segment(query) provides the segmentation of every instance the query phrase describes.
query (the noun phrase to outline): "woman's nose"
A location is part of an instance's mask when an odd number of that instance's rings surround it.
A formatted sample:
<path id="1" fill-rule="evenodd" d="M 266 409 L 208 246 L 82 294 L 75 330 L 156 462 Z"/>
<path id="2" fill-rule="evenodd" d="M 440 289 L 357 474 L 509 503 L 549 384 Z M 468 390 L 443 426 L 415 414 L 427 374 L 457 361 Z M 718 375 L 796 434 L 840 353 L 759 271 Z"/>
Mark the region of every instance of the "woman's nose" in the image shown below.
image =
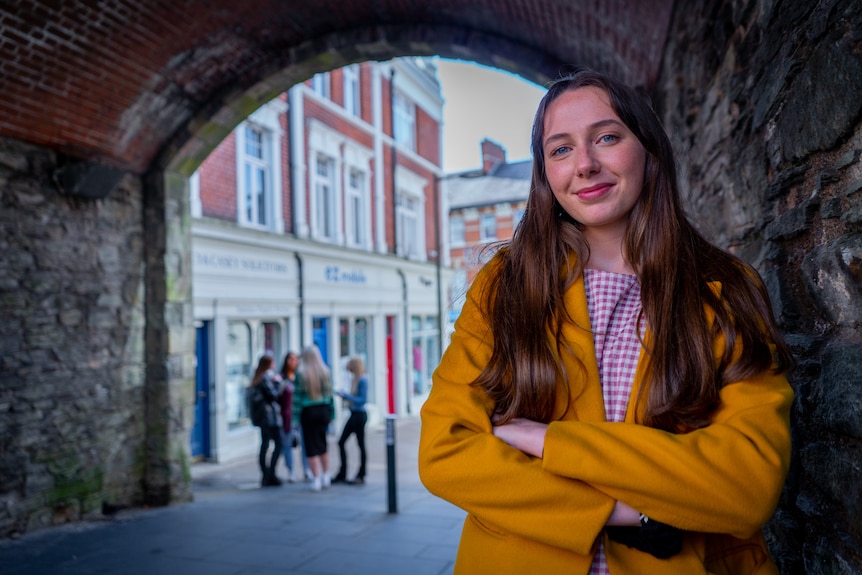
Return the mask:
<path id="1" fill-rule="evenodd" d="M 600 165 L 595 155 L 594 150 L 587 146 L 588 147 L 578 147 L 576 153 L 576 167 L 579 177 L 587 177 L 600 171 Z"/>

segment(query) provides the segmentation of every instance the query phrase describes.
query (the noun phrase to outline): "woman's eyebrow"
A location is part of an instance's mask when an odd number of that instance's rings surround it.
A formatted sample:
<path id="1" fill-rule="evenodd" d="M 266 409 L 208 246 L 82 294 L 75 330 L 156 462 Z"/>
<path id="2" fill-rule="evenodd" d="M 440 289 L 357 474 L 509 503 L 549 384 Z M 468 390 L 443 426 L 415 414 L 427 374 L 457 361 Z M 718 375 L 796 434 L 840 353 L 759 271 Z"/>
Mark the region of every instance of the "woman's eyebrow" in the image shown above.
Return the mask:
<path id="1" fill-rule="evenodd" d="M 620 127 L 624 127 L 624 125 L 621 121 L 612 118 L 608 118 L 593 123 L 588 126 L 588 130 L 592 131 L 610 126 Z M 558 133 L 548 136 L 543 143 L 543 147 L 558 140 L 567 140 L 570 136 L 566 133 Z"/>

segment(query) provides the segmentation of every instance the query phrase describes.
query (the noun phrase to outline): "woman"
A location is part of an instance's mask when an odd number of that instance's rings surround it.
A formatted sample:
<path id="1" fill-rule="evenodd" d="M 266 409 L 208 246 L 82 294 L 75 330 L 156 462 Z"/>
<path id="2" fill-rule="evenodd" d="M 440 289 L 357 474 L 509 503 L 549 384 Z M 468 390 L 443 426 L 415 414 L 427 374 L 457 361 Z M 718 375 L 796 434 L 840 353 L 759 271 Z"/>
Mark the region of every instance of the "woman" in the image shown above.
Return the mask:
<path id="1" fill-rule="evenodd" d="M 260 416 L 254 417 L 260 429 L 260 436 L 259 465 L 262 473 L 261 486 L 265 487 L 282 485 L 281 481 L 276 475 L 276 469 L 277 461 L 282 450 L 280 431 L 282 424 L 281 410 L 279 404 L 281 378 L 273 369 L 273 357 L 267 354 L 261 357 L 252 379 L 252 384 L 253 409 L 259 410 Z M 270 442 L 273 444 L 273 451 L 267 464 L 267 456 Z"/>
<path id="2" fill-rule="evenodd" d="M 300 479 L 294 474 L 293 461 L 293 448 L 299 445 L 298 432 L 294 428 L 292 414 L 296 372 L 299 361 L 297 354 L 289 351 L 285 356 L 280 373 L 282 380 L 282 392 L 279 399 L 281 409 L 282 421 L 281 436 L 283 456 L 288 473 L 288 482 L 292 483 Z"/>
<path id="3" fill-rule="evenodd" d="M 368 390 L 368 380 L 365 373 L 364 361 L 359 357 L 353 357 L 348 361 L 347 369 L 352 375 L 352 384 L 350 394 L 343 391 L 336 392 L 340 397 L 348 401 L 350 405 L 350 415 L 344 427 L 338 443 L 340 455 L 340 469 L 337 475 L 333 478 L 333 482 L 346 482 L 352 485 L 360 485 L 364 484 L 366 472 L 366 461 L 367 457 L 365 443 L 365 428 L 367 421 L 366 405 Z M 360 453 L 360 466 L 355 478 L 349 481 L 347 479 L 347 458 L 345 444 L 351 434 L 355 434 Z"/>
<path id="4" fill-rule="evenodd" d="M 309 466 L 313 474 L 311 490 L 318 491 L 331 485 L 328 456 L 326 432 L 328 426 L 334 417 L 334 403 L 329 370 L 323 362 L 319 351 L 316 346 L 312 345 L 302 350 L 295 385 L 293 416 L 300 420 Z"/>
<path id="5" fill-rule="evenodd" d="M 538 107 L 532 135 L 533 177 L 526 213 L 513 238 L 483 269 L 471 287 L 450 344 L 434 376 L 432 389 L 422 411 L 419 463 L 421 480 L 432 492 L 467 510 L 455 571 L 460 574 L 559 573 L 777 574 L 760 531 L 776 507 L 790 460 L 789 412 L 793 394 L 784 374 L 793 362 L 774 322 L 768 298 L 754 269 L 709 243 L 690 224 L 682 211 L 670 142 L 645 96 L 600 74 L 583 69 L 551 86 Z"/>

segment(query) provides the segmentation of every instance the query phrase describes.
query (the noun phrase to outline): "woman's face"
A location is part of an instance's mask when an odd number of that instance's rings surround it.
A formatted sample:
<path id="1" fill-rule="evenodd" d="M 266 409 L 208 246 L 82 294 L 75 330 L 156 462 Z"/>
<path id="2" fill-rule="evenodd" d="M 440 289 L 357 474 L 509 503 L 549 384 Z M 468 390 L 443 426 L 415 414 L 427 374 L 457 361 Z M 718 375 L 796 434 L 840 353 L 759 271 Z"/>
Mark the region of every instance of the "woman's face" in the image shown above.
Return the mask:
<path id="1" fill-rule="evenodd" d="M 298 357 L 294 354 L 290 354 L 287 359 L 287 366 L 291 371 L 295 371 L 298 367 L 299 361 Z"/>
<path id="2" fill-rule="evenodd" d="M 557 201 L 572 218 L 581 223 L 587 238 L 610 232 L 617 236 L 625 231 L 630 213 L 639 198 L 643 186 L 646 156 L 645 150 L 637 138 L 620 119 L 611 107 L 609 97 L 604 90 L 594 87 L 583 87 L 564 92 L 549 105 L 544 118 L 542 148 L 547 180 Z"/>

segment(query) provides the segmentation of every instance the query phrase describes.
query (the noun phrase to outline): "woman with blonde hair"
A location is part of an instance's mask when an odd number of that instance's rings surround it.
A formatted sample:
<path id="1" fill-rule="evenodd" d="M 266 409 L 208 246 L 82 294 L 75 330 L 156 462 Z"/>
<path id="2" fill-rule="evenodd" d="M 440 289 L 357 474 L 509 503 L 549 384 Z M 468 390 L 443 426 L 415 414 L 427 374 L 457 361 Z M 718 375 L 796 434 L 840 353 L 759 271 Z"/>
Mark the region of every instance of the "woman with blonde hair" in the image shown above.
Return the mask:
<path id="1" fill-rule="evenodd" d="M 309 466 L 314 476 L 312 483 L 312 490 L 317 491 L 330 486 L 331 482 L 326 434 L 327 428 L 334 417 L 334 407 L 330 371 L 323 361 L 319 351 L 314 344 L 303 349 L 300 355 L 300 363 L 296 373 L 293 414 L 300 422 Z"/>
<path id="2" fill-rule="evenodd" d="M 361 357 L 353 357 L 348 361 L 347 369 L 352 375 L 352 383 L 350 392 L 338 391 L 337 394 L 348 402 L 350 407 L 350 415 L 344 427 L 338 443 L 340 455 L 340 472 L 333 478 L 333 482 L 346 482 L 352 485 L 361 485 L 365 483 L 366 467 L 365 427 L 367 422 L 366 406 L 368 391 L 368 380 L 366 375 L 364 362 Z M 345 445 L 351 434 L 355 434 L 360 453 L 360 466 L 355 478 L 349 481 L 347 479 L 347 470 L 348 466 Z"/>
<path id="3" fill-rule="evenodd" d="M 539 104 L 532 135 L 533 174 L 526 212 L 513 237 L 481 271 L 469 291 L 450 344 L 435 373 L 430 394 L 423 406 L 419 456 L 419 476 L 431 492 L 467 510 L 455 567 L 455 574 L 556 574 L 777 575 L 761 530 L 776 508 L 791 459 L 789 415 L 794 394 L 785 376 L 794 362 L 775 321 L 764 285 L 753 267 L 704 239 L 683 214 L 671 144 L 645 93 L 585 68 L 554 83 Z"/>

